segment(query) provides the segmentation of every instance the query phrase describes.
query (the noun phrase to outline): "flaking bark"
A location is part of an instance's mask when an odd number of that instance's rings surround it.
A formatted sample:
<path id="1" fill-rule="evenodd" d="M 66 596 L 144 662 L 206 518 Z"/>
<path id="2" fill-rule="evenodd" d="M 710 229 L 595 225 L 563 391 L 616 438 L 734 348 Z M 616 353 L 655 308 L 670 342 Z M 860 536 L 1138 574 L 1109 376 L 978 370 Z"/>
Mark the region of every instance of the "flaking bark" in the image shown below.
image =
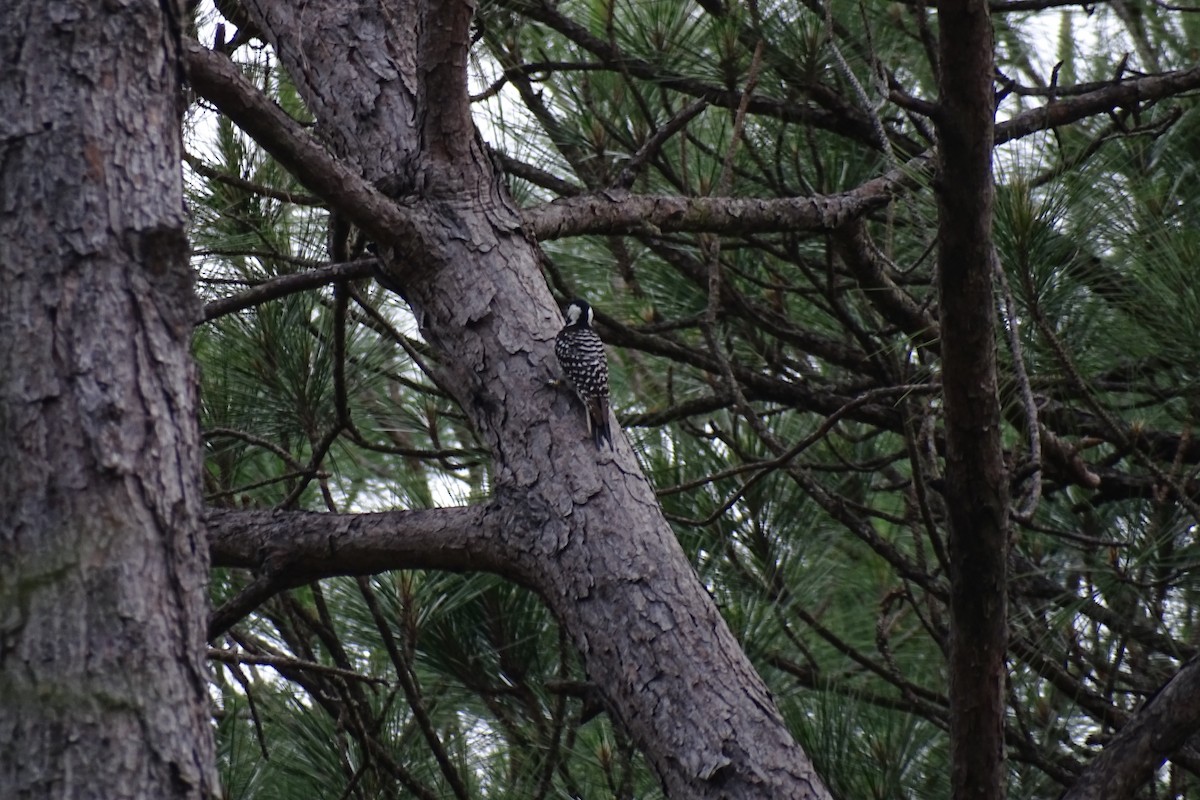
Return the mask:
<path id="1" fill-rule="evenodd" d="M 179 5 L 143 0 L 101 5 L 87 0 L 10 0 L 0 6 L 0 416 L 0 798 L 210 798 L 217 792 L 208 700 L 208 674 L 202 662 L 208 553 L 200 522 L 199 440 L 195 417 L 195 381 L 188 351 L 196 307 L 187 261 L 180 173 Z"/>

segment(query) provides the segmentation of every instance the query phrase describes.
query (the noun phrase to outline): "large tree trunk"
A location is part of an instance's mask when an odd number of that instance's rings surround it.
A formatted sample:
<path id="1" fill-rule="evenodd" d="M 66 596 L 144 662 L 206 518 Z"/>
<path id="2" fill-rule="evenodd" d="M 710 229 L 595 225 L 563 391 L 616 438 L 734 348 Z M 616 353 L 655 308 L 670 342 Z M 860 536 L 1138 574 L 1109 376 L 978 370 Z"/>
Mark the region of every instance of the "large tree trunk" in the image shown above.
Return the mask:
<path id="1" fill-rule="evenodd" d="M 179 5 L 151 0 L 101 4 L 89 0 L 5 0 L 0 15 L 0 798 L 209 798 L 216 793 L 206 674 L 201 658 L 206 605 L 207 547 L 200 524 L 199 447 L 189 346 L 195 303 L 186 256 L 180 163 Z"/>
<path id="2" fill-rule="evenodd" d="M 537 252 L 477 138 L 469 115 L 465 69 L 471 11 L 469 3 L 373 3 L 309 2 L 300 11 L 291 3 L 251 0 L 243 5 L 277 50 L 337 154 L 400 199 L 420 233 L 420 242 L 388 242 L 404 256 L 386 264 L 393 284 L 401 287 L 431 345 L 440 352 L 452 390 L 493 452 L 495 497 L 490 514 L 504 543 L 488 548 L 505 554 L 521 581 L 537 589 L 570 632 L 614 716 L 642 746 L 671 796 L 683 798 L 808 798 L 828 796 L 803 752 L 792 740 L 766 689 L 687 562 L 628 446 L 619 436 L 615 455 L 592 447 L 579 406 L 565 393 L 546 386 L 553 373 L 552 340 L 563 323 L 538 267 Z M 221 80 L 198 88 L 219 93 Z"/>

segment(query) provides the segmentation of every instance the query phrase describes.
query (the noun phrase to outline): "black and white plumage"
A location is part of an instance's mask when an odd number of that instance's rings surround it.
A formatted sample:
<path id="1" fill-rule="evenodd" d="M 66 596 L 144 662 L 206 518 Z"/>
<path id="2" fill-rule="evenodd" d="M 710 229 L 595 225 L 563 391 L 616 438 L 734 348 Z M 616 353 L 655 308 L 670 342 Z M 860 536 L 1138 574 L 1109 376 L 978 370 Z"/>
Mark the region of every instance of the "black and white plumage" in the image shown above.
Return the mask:
<path id="1" fill-rule="evenodd" d="M 611 450 L 613 446 L 610 428 L 608 370 L 603 342 L 592 327 L 594 313 L 586 301 L 576 298 L 565 309 L 565 325 L 555 339 L 555 353 L 566 377 L 585 406 L 589 432 L 598 450 L 606 439 Z"/>

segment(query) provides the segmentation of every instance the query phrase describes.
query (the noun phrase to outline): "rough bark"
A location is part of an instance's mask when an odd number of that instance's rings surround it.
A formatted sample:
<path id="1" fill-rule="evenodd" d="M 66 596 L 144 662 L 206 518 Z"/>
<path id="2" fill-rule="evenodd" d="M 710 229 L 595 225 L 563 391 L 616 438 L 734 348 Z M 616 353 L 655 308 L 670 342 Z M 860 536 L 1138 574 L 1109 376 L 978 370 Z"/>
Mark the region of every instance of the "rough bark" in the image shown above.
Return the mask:
<path id="1" fill-rule="evenodd" d="M 439 569 L 453 571 L 488 571 L 521 580 L 497 542 L 501 533 L 489 505 L 424 510 L 332 515 L 323 513 L 258 510 L 237 511 L 210 509 L 206 519 L 213 565 L 274 571 L 300 583 L 334 575 L 366 575 L 389 569 Z"/>
<path id="2" fill-rule="evenodd" d="M 257 27 L 269 37 L 338 155 L 431 222 L 421 233 L 427 245 L 417 269 L 394 263 L 386 266 L 416 314 L 427 342 L 439 350 L 458 399 L 493 452 L 495 495 L 489 512 L 496 521 L 495 548 L 545 599 L 571 634 L 612 713 L 642 747 L 672 797 L 803 798 L 828 796 L 804 754 L 791 738 L 768 693 L 686 560 L 629 448 L 619 437 L 615 454 L 597 453 L 588 440 L 583 419 L 571 397 L 546 385 L 553 372 L 552 340 L 562 322 L 540 272 L 535 247 L 473 131 L 461 124 L 467 101 L 463 55 L 468 15 L 438 4 L 362 3 L 349 13 L 341 2 L 313 2 L 298 11 L 291 4 L 257 0 L 245 4 Z M 418 53 L 449 60 L 452 68 L 417 60 Z M 422 81 L 437 85 L 436 95 Z"/>
<path id="3" fill-rule="evenodd" d="M 180 163 L 179 5 L 142 0 L 102 6 L 87 0 L 10 0 L 0 6 L 0 374 L 0 797 L 211 798 L 216 792 L 205 667 L 202 663 L 208 557 L 201 517 L 194 377 L 188 350 L 196 308 L 186 256 Z"/>
<path id="4" fill-rule="evenodd" d="M 1131 797 L 1152 778 L 1156 770 L 1195 733 L 1200 724 L 1200 660 L 1192 659 L 1157 693 L 1136 714 L 1105 747 L 1063 796 L 1063 800 L 1120 800 Z"/>
<path id="5" fill-rule="evenodd" d="M 786 198 L 755 198 L 652 196 L 615 192 L 566 198 L 524 211 L 526 221 L 542 241 L 590 233 L 600 234 L 656 229 L 663 232 L 730 231 L 739 232 L 829 230 L 884 206 L 897 194 L 912 183 L 912 175 L 926 167 L 928 157 L 917 157 L 884 176 L 869 181 L 851 191 L 835 195 Z"/>
<path id="6" fill-rule="evenodd" d="M 418 256 L 430 247 L 422 238 L 429 221 L 413 219 L 413 209 L 401 207 L 364 179 L 350 157 L 342 160 L 330 158 L 322 144 L 244 78 L 228 58 L 205 48 L 194 40 L 185 39 L 182 46 L 190 83 L 197 92 L 219 106 L 223 112 L 304 184 L 319 194 L 349 220 L 398 252 Z"/>
<path id="7" fill-rule="evenodd" d="M 1007 630 L 1006 566 L 1008 501 L 997 384 L 993 291 L 992 184 L 991 157 L 994 131 L 993 50 L 991 21 L 985 0 L 944 0 L 938 3 L 940 71 L 940 100 L 936 115 L 939 150 L 939 296 L 946 446 L 946 499 L 950 520 L 951 624 L 949 666 L 952 793 L 957 800 L 998 800 L 1004 797 L 1004 689 Z"/>

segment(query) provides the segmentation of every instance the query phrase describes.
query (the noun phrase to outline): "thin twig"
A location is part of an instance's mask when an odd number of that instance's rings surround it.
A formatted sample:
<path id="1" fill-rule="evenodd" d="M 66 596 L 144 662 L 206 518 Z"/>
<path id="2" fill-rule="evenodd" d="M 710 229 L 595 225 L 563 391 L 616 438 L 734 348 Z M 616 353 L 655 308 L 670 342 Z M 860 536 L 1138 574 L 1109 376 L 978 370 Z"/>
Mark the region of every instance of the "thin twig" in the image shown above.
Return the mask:
<path id="1" fill-rule="evenodd" d="M 324 206 L 324 201 L 316 195 L 279 189 L 254 182 L 219 170 L 211 166 L 200 157 L 186 152 L 183 157 L 185 162 L 200 175 L 250 193 L 291 204 L 305 206 Z"/>
<path id="2" fill-rule="evenodd" d="M 386 680 L 360 674 L 354 671 L 287 656 L 256 654 L 213 648 L 209 648 L 206 653 L 207 659 L 229 665 L 243 664 L 313 671 L 338 676 L 346 679 L 384 685 L 388 685 Z"/>
<path id="3" fill-rule="evenodd" d="M 254 697 L 254 692 L 247 677 L 239 667 L 237 662 L 227 664 L 230 673 L 241 687 L 244 693 L 256 735 L 264 761 L 270 761 L 270 756 L 265 737 L 264 730 Z M 223 652 L 210 650 L 210 654 L 214 652 Z"/>
<path id="4" fill-rule="evenodd" d="M 200 322 L 210 322 L 214 319 L 274 300 L 336 282 L 368 278 L 372 277 L 378 261 L 374 258 L 332 264 L 301 272 L 282 276 L 263 282 L 244 292 L 232 296 L 211 301 L 205 304 Z"/>
<path id="5" fill-rule="evenodd" d="M 652 135 L 627 162 L 614 183 L 615 187 L 627 189 L 633 185 L 638 173 L 647 161 L 658 153 L 668 140 L 686 126 L 688 122 L 708 107 L 708 102 L 701 98 L 694 101 L 682 109 Z"/>
<path id="6" fill-rule="evenodd" d="M 1001 312 L 1005 322 L 1004 327 L 1011 356 L 1018 393 L 1024 410 L 1030 462 L 1033 472 L 1028 478 L 1029 488 L 1013 512 L 1014 518 L 1022 522 L 1032 519 L 1041 498 L 1042 470 L 1042 460 L 1040 428 L 1037 406 L 1030 383 L 1020 339 L 1019 321 L 1011 288 L 997 254 L 993 248 L 992 259 L 997 283 L 1000 290 Z"/>
<path id="7" fill-rule="evenodd" d="M 357 584 L 392 662 L 394 669 L 417 724 L 433 754 L 442 773 L 454 794 L 460 800 L 466 800 L 469 794 L 461 775 L 451 760 L 433 724 L 415 676 L 397 643 L 390 627 L 368 578 L 358 576 Z"/>

